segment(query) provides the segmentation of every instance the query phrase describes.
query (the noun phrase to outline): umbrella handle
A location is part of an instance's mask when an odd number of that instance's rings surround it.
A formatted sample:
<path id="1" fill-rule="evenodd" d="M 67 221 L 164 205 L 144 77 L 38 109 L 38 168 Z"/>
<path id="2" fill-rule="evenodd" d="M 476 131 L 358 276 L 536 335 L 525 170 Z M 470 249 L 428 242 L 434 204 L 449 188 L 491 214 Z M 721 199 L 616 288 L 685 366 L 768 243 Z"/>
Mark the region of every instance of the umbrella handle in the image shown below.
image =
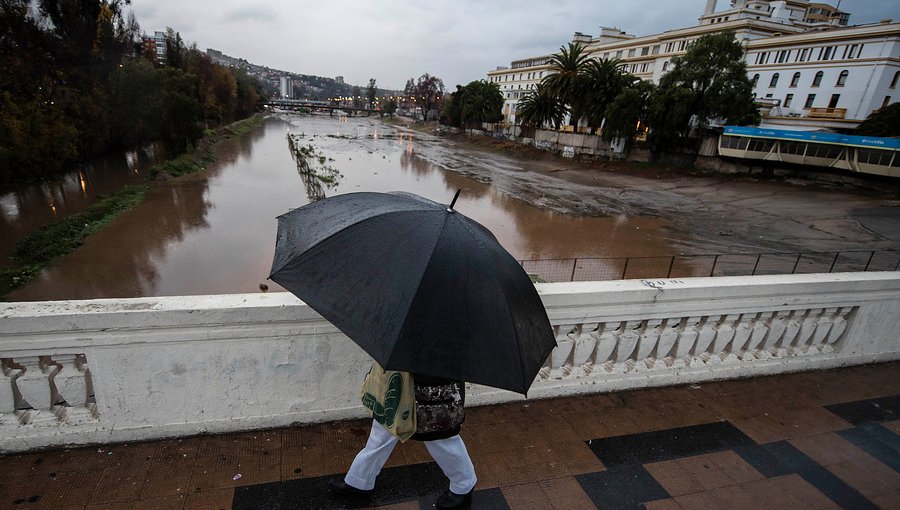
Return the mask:
<path id="1" fill-rule="evenodd" d="M 447 210 L 449 212 L 453 212 L 453 208 L 461 192 L 461 189 L 458 189 L 453 198 Z"/>

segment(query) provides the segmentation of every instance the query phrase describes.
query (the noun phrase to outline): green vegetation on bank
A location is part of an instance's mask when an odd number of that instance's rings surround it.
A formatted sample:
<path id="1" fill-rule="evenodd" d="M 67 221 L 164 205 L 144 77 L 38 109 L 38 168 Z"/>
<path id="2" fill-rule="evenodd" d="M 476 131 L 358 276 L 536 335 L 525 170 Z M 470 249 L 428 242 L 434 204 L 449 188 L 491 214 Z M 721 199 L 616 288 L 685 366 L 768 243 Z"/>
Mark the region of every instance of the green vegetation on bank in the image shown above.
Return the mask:
<path id="1" fill-rule="evenodd" d="M 143 200 L 148 189 L 148 185 L 130 185 L 100 200 L 81 213 L 70 216 L 59 222 L 40 228 L 17 243 L 10 258 L 12 263 L 11 267 L 3 269 L 0 275 L 0 295 L 4 296 L 32 279 L 55 258 L 69 253 L 82 244 L 87 236 L 102 229 L 120 213 L 132 208 Z"/>
<path id="2" fill-rule="evenodd" d="M 264 116 L 257 115 L 215 130 L 210 130 L 195 149 L 174 159 L 153 167 L 147 183 L 127 186 L 114 193 L 105 196 L 82 212 L 70 216 L 56 223 L 42 227 L 17 242 L 10 257 L 11 266 L 0 271 L 0 298 L 4 299 L 12 291 L 24 285 L 35 277 L 56 258 L 70 253 L 80 246 L 88 236 L 102 229 L 120 214 L 138 205 L 144 200 L 151 181 L 163 174 L 175 177 L 192 173 L 205 168 L 216 160 L 216 153 L 220 144 L 227 139 L 245 134 L 262 123 Z"/>
<path id="3" fill-rule="evenodd" d="M 261 124 L 264 118 L 262 115 L 256 115 L 247 119 L 242 120 L 216 130 L 208 130 L 205 137 L 199 141 L 195 149 L 173 159 L 151 168 L 151 176 L 156 177 L 162 173 L 174 177 L 193 173 L 206 167 L 215 161 L 217 146 L 224 140 L 236 136 L 242 135 Z"/>

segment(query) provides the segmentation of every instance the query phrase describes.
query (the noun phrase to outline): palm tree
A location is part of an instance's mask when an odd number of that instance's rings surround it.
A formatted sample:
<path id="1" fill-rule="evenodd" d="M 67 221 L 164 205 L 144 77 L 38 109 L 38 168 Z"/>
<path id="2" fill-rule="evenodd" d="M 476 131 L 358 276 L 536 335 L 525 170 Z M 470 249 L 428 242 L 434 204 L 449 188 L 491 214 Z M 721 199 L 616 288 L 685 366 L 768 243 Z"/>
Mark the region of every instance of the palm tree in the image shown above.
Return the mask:
<path id="1" fill-rule="evenodd" d="M 602 125 L 608 107 L 617 96 L 626 88 L 636 81 L 636 77 L 624 71 L 621 60 L 616 59 L 602 59 L 598 60 L 590 60 L 584 73 L 585 80 L 584 93 L 584 115 L 592 133 Z"/>
<path id="2" fill-rule="evenodd" d="M 566 113 L 566 109 L 563 103 L 549 89 L 544 83 L 540 83 L 535 88 L 528 91 L 518 102 L 516 108 L 516 122 L 528 127 L 539 128 L 549 123 L 558 129 Z"/>
<path id="3" fill-rule="evenodd" d="M 560 47 L 560 52 L 552 55 L 549 60 L 550 64 L 549 75 L 543 79 L 542 83 L 546 85 L 550 93 L 556 96 L 560 102 L 569 107 L 570 115 L 570 125 L 576 126 L 584 108 L 584 97 L 583 90 L 585 83 L 585 75 L 591 59 L 584 51 L 584 46 L 579 43 L 569 43 L 567 47 Z"/>

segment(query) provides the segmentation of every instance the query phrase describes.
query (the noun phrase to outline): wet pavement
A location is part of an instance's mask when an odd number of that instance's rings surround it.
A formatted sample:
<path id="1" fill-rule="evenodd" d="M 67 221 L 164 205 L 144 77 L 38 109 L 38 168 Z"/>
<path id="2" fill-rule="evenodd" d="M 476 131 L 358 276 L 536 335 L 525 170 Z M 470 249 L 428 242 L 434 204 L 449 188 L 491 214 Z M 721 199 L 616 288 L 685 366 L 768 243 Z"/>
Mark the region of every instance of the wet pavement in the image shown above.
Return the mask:
<path id="1" fill-rule="evenodd" d="M 900 248 L 900 199 L 886 191 L 839 190 L 746 178 L 697 176 L 655 167 L 598 162 L 577 162 L 527 150 L 515 155 L 480 149 L 475 145 L 386 124 L 374 118 L 331 118 L 327 116 L 286 116 L 269 119 L 258 129 L 223 144 L 219 162 L 196 174 L 154 183 L 144 203 L 122 215 L 72 253 L 58 259 L 35 280 L 8 296 L 15 301 L 256 292 L 262 283 L 277 291 L 281 288 L 266 280 L 274 249 L 275 217 L 318 196 L 359 191 L 409 191 L 447 204 L 457 189 L 464 190 L 455 208 L 485 225 L 518 260 L 606 257 L 660 257 L 732 253 L 787 253 Z M 310 173 L 297 166 L 288 148 L 288 136 L 310 148 Z M 28 208 L 16 206 L 18 222 L 27 216 Z"/>
<path id="2" fill-rule="evenodd" d="M 468 408 L 462 434 L 479 478 L 473 497 L 472 509 L 630 509 L 673 510 L 728 509 L 821 509 L 900 508 L 900 362 L 748 379 Z M 143 509 L 323 509 L 348 507 L 324 490 L 328 479 L 340 477 L 367 439 L 369 421 L 357 420 L 242 433 L 0 456 L 0 508 Z M 383 509 L 429 509 L 448 483 L 421 443 L 411 441 L 397 446 L 378 479 L 371 505 Z"/>

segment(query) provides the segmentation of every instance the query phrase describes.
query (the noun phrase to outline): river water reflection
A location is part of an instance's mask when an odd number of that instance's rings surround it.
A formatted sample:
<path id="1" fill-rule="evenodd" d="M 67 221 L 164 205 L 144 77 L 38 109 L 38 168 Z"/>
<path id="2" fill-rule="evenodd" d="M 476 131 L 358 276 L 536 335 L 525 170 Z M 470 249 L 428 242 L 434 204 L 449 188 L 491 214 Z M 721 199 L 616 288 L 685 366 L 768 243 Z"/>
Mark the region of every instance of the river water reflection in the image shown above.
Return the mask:
<path id="1" fill-rule="evenodd" d="M 528 172 L 527 162 L 475 151 L 467 151 L 466 159 L 489 170 L 476 175 L 442 162 L 440 155 L 448 150 L 440 139 L 388 126 L 375 119 L 317 116 L 269 118 L 261 127 L 224 145 L 220 162 L 197 174 L 155 183 L 143 204 L 117 218 L 106 229 L 89 237 L 81 248 L 55 262 L 34 281 L 10 295 L 11 300 L 41 300 L 255 292 L 263 282 L 272 290 L 282 290 L 267 279 L 274 248 L 277 215 L 310 202 L 309 194 L 323 193 L 327 196 L 357 191 L 409 191 L 439 202 L 448 203 L 457 189 L 464 190 L 455 208 L 485 225 L 517 259 L 666 255 L 671 253 L 661 221 L 655 218 L 615 217 L 581 217 L 548 210 L 502 191 L 501 179 L 515 179 L 515 172 Z M 311 146 L 313 168 L 340 172 L 334 182 L 313 182 L 301 175 L 288 147 L 288 135 L 295 136 L 299 144 Z M 490 177 L 491 166 L 504 167 L 507 171 Z"/>
<path id="2" fill-rule="evenodd" d="M 93 161 L 64 176 L 42 183 L 23 187 L 11 192 L 0 194 L 0 268 L 9 266 L 8 258 L 16 242 L 33 230 L 84 210 L 97 200 L 102 195 L 116 191 L 126 185 L 142 181 L 151 167 L 161 159 L 157 148 L 150 146 L 143 149 L 116 153 Z"/>

